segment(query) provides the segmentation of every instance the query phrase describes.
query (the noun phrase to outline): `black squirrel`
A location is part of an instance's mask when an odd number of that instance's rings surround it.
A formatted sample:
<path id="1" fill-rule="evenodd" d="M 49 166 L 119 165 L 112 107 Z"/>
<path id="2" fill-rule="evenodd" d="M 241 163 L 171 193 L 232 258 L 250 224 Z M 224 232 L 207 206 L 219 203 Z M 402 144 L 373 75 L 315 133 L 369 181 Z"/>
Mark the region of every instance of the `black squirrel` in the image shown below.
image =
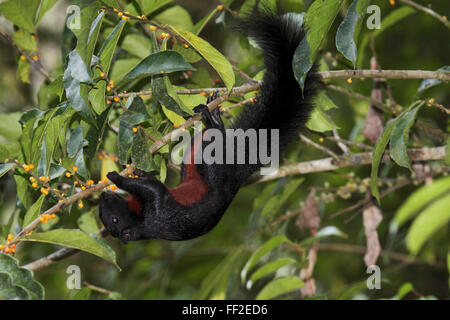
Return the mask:
<path id="1" fill-rule="evenodd" d="M 138 178 L 130 178 L 124 177 L 115 172 L 108 173 L 107 177 L 120 188 L 128 192 L 129 196 L 125 199 L 114 193 L 105 192 L 101 195 L 99 207 L 100 218 L 108 231 L 124 243 L 131 241 L 158 238 L 177 241 L 191 239 L 209 232 L 219 221 L 242 185 L 257 169 L 264 166 L 259 160 L 253 164 L 182 164 L 181 182 L 177 187 L 170 189 L 149 174 L 139 170 L 134 171 Z M 235 121 L 233 127 L 237 129 L 279 129 L 279 152 L 281 153 L 296 136 L 297 131 L 304 126 L 313 107 L 311 99 L 316 95 L 319 81 L 315 66 L 311 69 L 306 78 L 303 93 L 294 76 L 292 65 L 294 52 L 305 34 L 294 15 L 290 14 L 277 14 L 264 10 L 256 10 L 246 19 L 239 18 L 233 29 L 248 35 L 257 42 L 263 53 L 266 70 L 256 102 L 242 112 Z M 213 128 L 225 132 L 219 109 L 209 112 L 207 105 L 199 105 L 193 110 L 202 114 L 206 130 Z M 255 146 L 246 143 L 246 153 Z M 195 152 L 191 146 L 191 158 Z M 203 140 L 202 145 L 208 145 Z"/>

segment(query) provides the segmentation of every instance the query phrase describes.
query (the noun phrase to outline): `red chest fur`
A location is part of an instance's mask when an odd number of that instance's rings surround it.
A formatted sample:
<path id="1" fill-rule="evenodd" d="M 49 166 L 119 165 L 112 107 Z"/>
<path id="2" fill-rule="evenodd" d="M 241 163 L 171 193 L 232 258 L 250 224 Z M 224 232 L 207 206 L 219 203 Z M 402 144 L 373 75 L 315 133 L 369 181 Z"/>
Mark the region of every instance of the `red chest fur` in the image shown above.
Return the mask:
<path id="1" fill-rule="evenodd" d="M 134 196 L 130 194 L 125 198 L 125 200 L 128 205 L 128 209 L 131 211 L 135 212 L 138 215 L 142 215 L 142 210 L 141 205 L 137 198 Z"/>
<path id="2" fill-rule="evenodd" d="M 191 145 L 190 154 L 191 164 L 185 164 L 185 175 L 184 179 L 181 184 L 174 188 L 168 190 L 174 198 L 178 203 L 185 206 L 189 206 L 201 200 L 208 191 L 208 187 L 200 175 L 197 171 L 194 162 L 196 149 L 194 148 L 195 144 L 193 142 Z M 197 145 L 201 146 L 201 142 Z"/>

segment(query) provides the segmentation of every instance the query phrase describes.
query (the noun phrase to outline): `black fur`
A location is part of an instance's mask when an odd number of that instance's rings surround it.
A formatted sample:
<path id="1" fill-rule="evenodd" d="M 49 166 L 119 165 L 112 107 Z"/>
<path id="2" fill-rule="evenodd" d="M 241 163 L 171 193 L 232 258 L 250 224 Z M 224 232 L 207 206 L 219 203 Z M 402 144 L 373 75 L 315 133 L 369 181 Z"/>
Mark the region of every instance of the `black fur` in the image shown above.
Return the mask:
<path id="1" fill-rule="evenodd" d="M 262 166 L 259 162 L 252 165 L 199 164 L 194 167 L 208 187 L 208 191 L 202 199 L 189 206 L 184 206 L 176 202 L 165 186 L 153 177 L 139 171 L 140 178 L 124 178 L 115 172 L 108 173 L 108 178 L 120 188 L 139 198 L 142 208 L 141 217 L 128 209 L 125 200 L 118 196 L 110 193 L 103 193 L 100 200 L 99 212 L 103 223 L 113 236 L 120 238 L 125 244 L 129 241 L 156 238 L 171 240 L 185 240 L 200 236 L 211 230 L 219 221 L 241 186 L 253 172 Z M 281 153 L 293 139 L 299 129 L 303 127 L 309 116 L 312 106 L 311 100 L 317 92 L 318 77 L 315 72 L 315 68 L 309 72 L 303 93 L 294 77 L 292 67 L 293 54 L 304 34 L 291 14 L 279 15 L 264 11 L 256 11 L 248 18 L 237 21 L 235 29 L 245 33 L 256 41 L 263 51 L 266 71 L 256 103 L 245 109 L 235 122 L 233 127 L 245 130 L 250 128 L 261 129 L 279 129 Z M 207 129 L 216 128 L 226 132 L 217 109 L 211 114 L 205 106 L 201 105 L 194 110 L 202 114 Z M 184 164 L 182 170 L 182 179 L 184 182 Z M 254 146 L 247 147 L 247 151 Z"/>

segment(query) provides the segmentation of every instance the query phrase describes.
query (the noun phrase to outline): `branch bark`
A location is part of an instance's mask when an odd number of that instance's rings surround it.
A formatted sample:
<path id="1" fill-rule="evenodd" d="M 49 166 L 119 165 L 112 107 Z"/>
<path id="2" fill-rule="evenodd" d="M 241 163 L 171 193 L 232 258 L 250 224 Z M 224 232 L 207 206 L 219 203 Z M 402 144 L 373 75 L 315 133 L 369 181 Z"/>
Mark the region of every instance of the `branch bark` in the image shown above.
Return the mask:
<path id="1" fill-rule="evenodd" d="M 272 175 L 262 176 L 252 176 L 246 184 L 265 182 L 291 175 L 304 174 L 318 172 L 329 171 L 354 166 L 372 164 L 372 152 L 365 152 L 367 153 L 362 153 L 339 156 L 339 161 L 337 161 L 332 157 L 322 159 L 303 162 L 298 163 L 281 167 L 278 172 Z M 440 146 L 442 147 L 409 149 L 407 153 L 411 161 L 426 161 L 443 159 L 446 154 L 446 146 Z M 385 154 L 382 160 L 384 162 L 389 162 L 390 158 L 388 154 Z"/>

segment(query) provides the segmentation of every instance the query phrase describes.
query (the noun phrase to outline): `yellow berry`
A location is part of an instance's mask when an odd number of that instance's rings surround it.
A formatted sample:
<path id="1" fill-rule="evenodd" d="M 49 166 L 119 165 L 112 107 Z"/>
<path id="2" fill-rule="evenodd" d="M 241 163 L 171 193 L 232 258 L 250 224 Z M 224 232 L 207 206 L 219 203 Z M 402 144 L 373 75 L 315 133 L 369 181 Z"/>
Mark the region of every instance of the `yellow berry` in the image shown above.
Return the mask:
<path id="1" fill-rule="evenodd" d="M 74 183 L 74 185 L 78 185 L 78 181 L 74 181 L 73 185 Z"/>
<path id="2" fill-rule="evenodd" d="M 109 83 L 109 85 L 110 87 L 114 87 L 115 84 L 113 80 L 112 79 Z"/>
<path id="3" fill-rule="evenodd" d="M 32 185 L 33 188 L 37 188 L 38 186 L 39 185 L 35 182 L 33 182 Z"/>
<path id="4" fill-rule="evenodd" d="M 84 202 L 80 201 L 78 203 L 78 208 L 80 208 L 80 209 L 84 207 L 83 203 Z"/>
<path id="5" fill-rule="evenodd" d="M 106 88 L 107 91 L 110 91 L 111 89 L 110 85 L 109 87 L 108 85 Z"/>
<path id="6" fill-rule="evenodd" d="M 321 136 L 319 139 L 319 143 L 320 141 L 322 143 L 324 140 L 323 136 L 322 138 Z"/>
<path id="7" fill-rule="evenodd" d="M 203 90 L 200 94 L 200 95 L 205 96 L 206 96 L 206 92 L 203 92 Z"/>
<path id="8" fill-rule="evenodd" d="M 36 54 L 34 57 L 33 55 L 33 60 L 36 61 L 40 60 L 39 59 L 39 58 Z"/>
<path id="9" fill-rule="evenodd" d="M 12 234 L 8 234 L 7 238 L 7 242 L 11 242 L 13 239 L 13 235 Z"/>
<path id="10" fill-rule="evenodd" d="M 223 10 L 224 6 L 223 8 L 223 5 L 219 5 L 217 6 L 217 10 L 219 10 L 219 11 Z"/>
<path id="11" fill-rule="evenodd" d="M 44 188 L 41 188 L 40 191 L 42 194 L 46 195 L 50 194 L 49 193 L 48 189 Z"/>
<path id="12" fill-rule="evenodd" d="M 101 78 L 105 77 L 105 73 L 103 72 L 101 72 L 100 75 L 100 77 L 103 77 Z"/>
<path id="13" fill-rule="evenodd" d="M 20 58 L 20 60 L 24 61 L 25 59 L 26 61 L 26 58 L 23 54 Z"/>
<path id="14" fill-rule="evenodd" d="M 89 186 L 94 184 L 94 181 L 91 179 L 89 180 L 85 183 Z"/>
<path id="15" fill-rule="evenodd" d="M 352 82 L 352 78 L 348 78 L 347 81 L 350 85 Z"/>
<path id="16" fill-rule="evenodd" d="M 83 191 L 87 189 L 86 188 L 85 186 L 81 186 L 81 188 Z"/>
<path id="17" fill-rule="evenodd" d="M 189 45 L 188 44 L 184 44 L 184 48 L 187 49 L 189 48 Z"/>
<path id="18" fill-rule="evenodd" d="M 118 102 L 119 101 L 119 97 L 115 96 L 114 99 L 115 102 Z"/>
<path id="19" fill-rule="evenodd" d="M 395 5 L 395 0 L 389 0 L 390 5 L 393 5 L 391 6 Z"/>
<path id="20" fill-rule="evenodd" d="M 112 103 L 110 102 L 112 101 L 108 100 L 106 101 L 107 105 L 110 105 Z"/>
<path id="21" fill-rule="evenodd" d="M 135 127 L 133 127 L 132 130 L 134 133 L 138 132 L 138 129 Z"/>
<path id="22" fill-rule="evenodd" d="M 69 172 L 66 172 L 65 176 L 68 178 L 69 178 L 73 175 Z"/>
<path id="23" fill-rule="evenodd" d="M 36 179 L 32 176 L 29 178 L 30 182 L 36 182 Z"/>
<path id="24" fill-rule="evenodd" d="M 34 163 L 33 165 L 32 163 L 28 165 L 30 169 L 34 169 Z"/>
<path id="25" fill-rule="evenodd" d="M 118 16 L 121 17 L 123 16 L 123 12 L 118 12 Z"/>
<path id="26" fill-rule="evenodd" d="M 4 244 L 0 245 L 0 251 L 3 251 L 4 249 L 4 245 L 2 245 Z"/>
<path id="27" fill-rule="evenodd" d="M 78 171 L 78 167 L 77 166 L 73 166 L 72 170 L 73 172 L 77 172 Z"/>
<path id="28" fill-rule="evenodd" d="M 157 29 L 155 26 L 151 25 L 150 28 L 151 31 L 156 31 Z"/>

